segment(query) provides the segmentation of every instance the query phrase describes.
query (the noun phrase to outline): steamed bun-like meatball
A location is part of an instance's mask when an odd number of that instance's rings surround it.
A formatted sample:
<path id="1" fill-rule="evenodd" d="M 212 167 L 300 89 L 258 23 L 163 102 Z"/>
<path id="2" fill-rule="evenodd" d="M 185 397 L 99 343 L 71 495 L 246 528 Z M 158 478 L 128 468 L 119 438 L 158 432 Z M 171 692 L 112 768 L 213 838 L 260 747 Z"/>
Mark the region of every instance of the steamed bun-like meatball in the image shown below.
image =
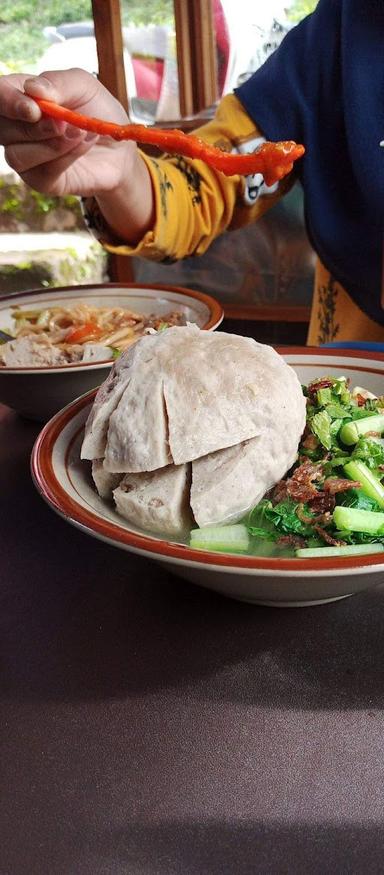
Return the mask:
<path id="1" fill-rule="evenodd" d="M 135 524 L 153 531 L 161 531 L 161 520 L 157 520 L 153 502 L 149 513 L 145 509 L 146 496 L 156 489 L 156 476 L 164 484 L 165 468 L 168 478 L 173 466 L 193 465 L 191 484 L 183 479 L 183 512 L 178 515 L 172 512 L 172 530 L 175 534 L 186 529 L 185 492 L 187 488 L 190 511 L 198 525 L 202 526 L 240 519 L 287 471 L 296 459 L 299 441 L 305 425 L 305 399 L 296 373 L 273 348 L 242 336 L 202 331 L 195 326 L 169 328 L 156 335 L 144 337 L 122 355 L 97 393 L 87 424 L 81 455 L 87 459 L 102 459 L 103 471 L 115 475 L 135 475 L 134 487 L 140 496 L 140 514 L 135 515 L 133 499 L 123 501 L 121 493 L 117 492 L 119 513 L 129 506 L 129 520 Z M 180 477 L 169 482 L 180 482 Z"/>

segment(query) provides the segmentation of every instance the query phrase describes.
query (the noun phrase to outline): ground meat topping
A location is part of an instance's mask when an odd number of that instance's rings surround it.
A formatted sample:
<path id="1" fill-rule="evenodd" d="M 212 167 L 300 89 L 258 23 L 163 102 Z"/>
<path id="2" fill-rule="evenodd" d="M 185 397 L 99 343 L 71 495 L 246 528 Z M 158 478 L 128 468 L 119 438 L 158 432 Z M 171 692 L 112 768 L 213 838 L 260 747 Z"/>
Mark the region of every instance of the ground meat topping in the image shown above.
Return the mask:
<path id="1" fill-rule="evenodd" d="M 317 533 L 328 545 L 335 546 L 345 546 L 346 542 L 340 539 L 335 539 L 324 529 L 318 525 L 314 525 L 314 529 Z"/>
<path id="2" fill-rule="evenodd" d="M 283 535 L 278 538 L 276 543 L 279 546 L 306 547 L 306 541 L 302 536 L 293 534 L 286 534 L 288 535 Z"/>
<path id="3" fill-rule="evenodd" d="M 309 450 L 316 450 L 319 446 L 319 442 L 317 437 L 311 432 L 309 432 L 301 442 L 301 446 Z"/>
<path id="4" fill-rule="evenodd" d="M 329 492 L 331 495 L 348 490 L 352 488 L 361 488 L 361 483 L 358 481 L 353 481 L 346 478 L 341 478 L 331 477 L 324 480 L 323 488 L 325 492 Z"/>
<path id="5" fill-rule="evenodd" d="M 329 378 L 323 378 L 309 384 L 307 388 L 308 394 L 311 397 L 315 396 L 319 390 L 326 388 L 331 388 L 333 385 L 333 381 Z"/>
<path id="6" fill-rule="evenodd" d="M 278 504 L 283 501 L 287 498 L 287 481 L 281 480 L 275 486 L 269 494 L 270 499 L 274 505 Z"/>
<path id="7" fill-rule="evenodd" d="M 311 510 L 314 514 L 324 515 L 325 513 L 329 513 L 333 511 L 336 503 L 334 497 L 331 493 L 327 492 L 318 492 L 316 496 L 309 502 L 309 506 Z"/>
<path id="8" fill-rule="evenodd" d="M 288 496 L 295 500 L 302 502 L 309 502 L 318 495 L 318 491 L 314 483 L 322 478 L 322 465 L 317 464 L 307 460 L 300 465 L 294 472 L 292 476 L 286 481 L 287 485 L 287 492 Z"/>

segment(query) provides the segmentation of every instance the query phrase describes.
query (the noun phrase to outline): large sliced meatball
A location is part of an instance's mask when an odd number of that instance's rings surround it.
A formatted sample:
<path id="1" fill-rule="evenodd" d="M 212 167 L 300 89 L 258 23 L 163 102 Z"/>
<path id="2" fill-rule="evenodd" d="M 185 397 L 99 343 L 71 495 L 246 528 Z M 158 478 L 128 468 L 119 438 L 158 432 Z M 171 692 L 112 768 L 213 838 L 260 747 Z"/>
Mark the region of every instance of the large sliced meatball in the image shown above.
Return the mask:
<path id="1" fill-rule="evenodd" d="M 137 474 L 126 474 L 113 494 L 117 509 L 121 515 L 134 524 L 144 529 L 163 534 L 178 536 L 186 533 L 192 522 L 192 517 L 189 501 L 190 479 L 190 465 L 169 465 L 155 472 L 149 472 Z"/>
<path id="2" fill-rule="evenodd" d="M 165 467 L 171 472 L 173 467 L 192 462 L 192 481 L 190 504 L 197 524 L 201 526 L 237 519 L 258 502 L 264 493 L 282 477 L 294 462 L 305 421 L 305 401 L 297 375 L 272 348 L 247 338 L 222 332 L 212 333 L 201 331 L 195 326 L 169 328 L 155 336 L 142 338 L 122 356 L 97 394 L 94 407 L 87 422 L 82 454 L 84 458 L 102 458 L 105 472 L 135 474 L 151 472 L 151 489 Z M 150 517 L 136 523 L 155 531 L 160 530 L 152 510 Z M 134 509 L 129 502 L 130 519 L 134 522 Z"/>

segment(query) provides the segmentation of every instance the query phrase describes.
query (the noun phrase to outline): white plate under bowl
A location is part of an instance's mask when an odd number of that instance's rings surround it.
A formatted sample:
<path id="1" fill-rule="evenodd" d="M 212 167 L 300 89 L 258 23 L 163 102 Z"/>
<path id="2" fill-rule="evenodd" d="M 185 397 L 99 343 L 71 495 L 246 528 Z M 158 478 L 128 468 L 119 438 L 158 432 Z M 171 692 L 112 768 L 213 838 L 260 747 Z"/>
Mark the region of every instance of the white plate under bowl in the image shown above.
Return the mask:
<path id="1" fill-rule="evenodd" d="M 92 485 L 89 462 L 80 461 L 80 450 L 85 422 L 94 398 L 93 392 L 77 400 L 53 418 L 45 427 L 36 441 L 31 460 L 34 481 L 43 498 L 63 517 L 86 533 L 118 547 L 153 559 L 183 578 L 232 598 L 249 602 L 277 606 L 299 606 L 319 604 L 339 599 L 384 582 L 383 553 L 361 556 L 302 560 L 233 555 L 195 550 L 183 543 L 149 535 L 133 527 L 114 511 L 112 504 L 99 498 Z M 363 386 L 378 395 L 384 392 L 384 355 L 361 353 L 335 353 L 331 351 L 306 348 L 279 350 L 289 364 L 293 366 L 303 384 L 325 375 L 345 376 L 351 378 L 351 385 Z"/>
<path id="2" fill-rule="evenodd" d="M 138 284 L 111 283 L 107 284 L 84 285 L 38 290 L 5 296 L 0 299 L 0 330 L 13 332 L 12 307 L 16 306 L 32 309 L 53 306 L 74 306 L 81 301 L 93 306 L 116 306 L 134 310 L 145 315 L 156 314 L 164 315 L 173 310 L 181 311 L 187 322 L 195 323 L 204 330 L 214 330 L 223 320 L 223 308 L 212 296 L 180 287 L 156 284 L 146 287 Z M 24 416 L 44 422 L 75 398 L 100 385 L 106 378 L 113 360 L 81 363 L 59 367 L 24 367 L 0 368 L 0 402 L 16 410 Z"/>

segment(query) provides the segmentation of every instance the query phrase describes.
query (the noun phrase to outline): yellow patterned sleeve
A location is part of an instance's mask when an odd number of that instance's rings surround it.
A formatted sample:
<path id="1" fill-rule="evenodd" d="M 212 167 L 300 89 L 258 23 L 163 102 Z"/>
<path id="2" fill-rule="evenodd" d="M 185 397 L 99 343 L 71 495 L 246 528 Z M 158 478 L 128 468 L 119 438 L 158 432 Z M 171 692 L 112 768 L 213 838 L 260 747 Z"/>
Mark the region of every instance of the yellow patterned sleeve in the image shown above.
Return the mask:
<path id="1" fill-rule="evenodd" d="M 187 256 L 203 254 L 214 239 L 227 229 L 237 228 L 255 221 L 290 188 L 294 181 L 292 173 L 280 183 L 267 189 L 260 175 L 245 178 L 238 175 L 229 177 L 207 166 L 203 161 L 188 159 L 176 155 L 153 158 L 141 152 L 151 177 L 155 200 L 155 223 L 153 229 L 147 232 L 139 243 L 133 247 L 115 238 L 103 219 L 93 198 L 87 199 L 83 202 L 84 217 L 89 229 L 109 252 L 118 254 L 137 255 L 159 261 L 173 261 Z M 229 152 L 234 151 L 241 153 L 253 151 L 263 140 L 263 135 L 248 115 L 235 95 L 231 94 L 222 99 L 212 120 L 195 131 L 196 135 L 207 142 Z"/>

